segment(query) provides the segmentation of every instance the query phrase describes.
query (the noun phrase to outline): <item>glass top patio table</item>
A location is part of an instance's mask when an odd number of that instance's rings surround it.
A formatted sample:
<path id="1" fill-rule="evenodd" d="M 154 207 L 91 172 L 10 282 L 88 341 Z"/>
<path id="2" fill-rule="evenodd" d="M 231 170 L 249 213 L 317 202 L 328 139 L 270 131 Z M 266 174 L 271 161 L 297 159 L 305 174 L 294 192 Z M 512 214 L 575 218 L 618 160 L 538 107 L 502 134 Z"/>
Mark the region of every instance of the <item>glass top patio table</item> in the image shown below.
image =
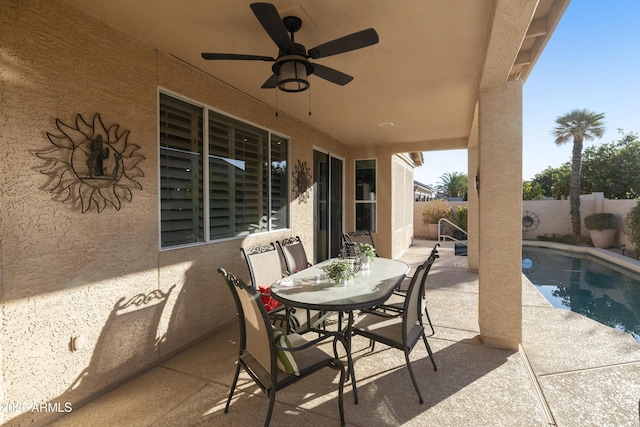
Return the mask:
<path id="1" fill-rule="evenodd" d="M 284 279 L 276 281 L 271 287 L 271 293 L 274 298 L 286 305 L 314 310 L 347 312 L 366 308 L 383 303 L 397 287 L 406 276 L 410 266 L 402 262 L 391 259 L 377 257 L 370 265 L 370 270 L 362 270 L 356 273 L 356 277 L 343 284 L 338 283 L 328 278 L 322 269 L 334 260 L 327 260 L 295 273 Z"/>
<path id="2" fill-rule="evenodd" d="M 391 259 L 377 257 L 370 264 L 370 270 L 362 270 L 356 273 L 356 277 L 341 284 L 329 279 L 322 269 L 334 260 L 327 260 L 293 274 L 286 278 L 273 283 L 270 290 L 273 298 L 290 307 L 295 307 L 326 312 L 340 312 L 340 320 L 343 313 L 348 313 L 348 319 L 343 330 L 339 321 L 339 331 L 331 333 L 315 328 L 308 329 L 322 335 L 334 337 L 334 352 L 337 358 L 336 340 L 342 341 L 345 349 L 348 361 L 348 375 L 351 379 L 355 403 L 358 403 L 357 389 L 351 349 L 352 326 L 354 321 L 354 310 L 369 308 L 384 303 L 406 276 L 410 266 L 402 262 Z"/>

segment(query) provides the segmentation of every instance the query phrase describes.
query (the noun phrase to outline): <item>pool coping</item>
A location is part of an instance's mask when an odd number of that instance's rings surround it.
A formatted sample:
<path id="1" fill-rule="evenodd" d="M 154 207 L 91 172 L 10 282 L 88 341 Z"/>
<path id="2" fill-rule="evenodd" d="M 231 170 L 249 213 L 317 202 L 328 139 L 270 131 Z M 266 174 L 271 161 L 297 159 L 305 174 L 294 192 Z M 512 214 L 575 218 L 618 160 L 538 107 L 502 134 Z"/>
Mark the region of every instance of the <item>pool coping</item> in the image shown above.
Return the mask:
<path id="1" fill-rule="evenodd" d="M 522 240 L 522 246 L 540 247 L 544 248 L 557 249 L 575 253 L 586 254 L 602 259 L 611 263 L 635 272 L 640 273 L 640 261 L 611 251 L 609 250 L 586 246 L 577 246 L 555 242 L 543 241 L 534 241 Z"/>

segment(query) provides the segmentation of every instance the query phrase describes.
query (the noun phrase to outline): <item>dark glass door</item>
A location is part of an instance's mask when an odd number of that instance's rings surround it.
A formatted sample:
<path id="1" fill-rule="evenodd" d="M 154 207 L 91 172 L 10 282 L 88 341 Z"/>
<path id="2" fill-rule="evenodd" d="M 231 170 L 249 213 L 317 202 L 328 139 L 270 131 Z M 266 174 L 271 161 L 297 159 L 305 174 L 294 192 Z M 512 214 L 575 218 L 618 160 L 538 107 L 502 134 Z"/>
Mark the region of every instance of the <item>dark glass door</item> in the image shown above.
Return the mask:
<path id="1" fill-rule="evenodd" d="M 313 180 L 314 186 L 314 253 L 315 263 L 338 255 L 341 244 L 341 235 L 343 228 L 343 161 L 326 153 L 314 150 Z"/>

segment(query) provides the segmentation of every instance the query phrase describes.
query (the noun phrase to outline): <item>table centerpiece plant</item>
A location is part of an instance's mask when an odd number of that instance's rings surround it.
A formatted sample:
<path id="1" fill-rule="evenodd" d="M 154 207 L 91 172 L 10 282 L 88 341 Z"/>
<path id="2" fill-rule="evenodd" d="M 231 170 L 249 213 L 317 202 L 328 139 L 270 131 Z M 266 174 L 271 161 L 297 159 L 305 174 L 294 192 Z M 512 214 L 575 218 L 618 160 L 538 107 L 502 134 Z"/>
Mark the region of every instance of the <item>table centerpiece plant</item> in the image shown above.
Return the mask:
<path id="1" fill-rule="evenodd" d="M 327 266 L 323 267 L 323 269 L 329 278 L 334 281 L 339 283 L 343 283 L 352 278 L 356 276 L 351 265 L 349 261 L 345 259 L 336 259 Z"/>
<path id="2" fill-rule="evenodd" d="M 365 243 L 360 243 L 360 251 L 362 255 L 362 267 L 364 270 L 368 270 L 370 266 L 370 263 L 374 261 L 376 254 L 375 248 L 371 244 Z"/>

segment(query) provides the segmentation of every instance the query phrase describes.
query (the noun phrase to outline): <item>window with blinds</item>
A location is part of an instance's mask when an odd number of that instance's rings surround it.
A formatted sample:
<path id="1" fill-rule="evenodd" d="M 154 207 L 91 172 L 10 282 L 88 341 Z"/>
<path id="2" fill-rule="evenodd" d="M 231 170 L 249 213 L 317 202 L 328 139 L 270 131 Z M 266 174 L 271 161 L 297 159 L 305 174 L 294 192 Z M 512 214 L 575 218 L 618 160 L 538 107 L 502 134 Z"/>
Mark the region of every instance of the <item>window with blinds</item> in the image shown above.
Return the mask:
<path id="1" fill-rule="evenodd" d="M 166 94 L 160 94 L 160 170 L 161 246 L 167 247 L 228 238 L 289 227 L 288 139 L 216 112 L 183 101 Z M 205 187 L 209 193 L 204 196 Z"/>
<path id="2" fill-rule="evenodd" d="M 203 110 L 204 109 L 161 94 L 160 123 L 160 189 L 161 221 L 161 238 L 163 247 L 204 241 L 203 222 L 203 199 L 202 178 L 203 140 L 202 136 Z"/>

